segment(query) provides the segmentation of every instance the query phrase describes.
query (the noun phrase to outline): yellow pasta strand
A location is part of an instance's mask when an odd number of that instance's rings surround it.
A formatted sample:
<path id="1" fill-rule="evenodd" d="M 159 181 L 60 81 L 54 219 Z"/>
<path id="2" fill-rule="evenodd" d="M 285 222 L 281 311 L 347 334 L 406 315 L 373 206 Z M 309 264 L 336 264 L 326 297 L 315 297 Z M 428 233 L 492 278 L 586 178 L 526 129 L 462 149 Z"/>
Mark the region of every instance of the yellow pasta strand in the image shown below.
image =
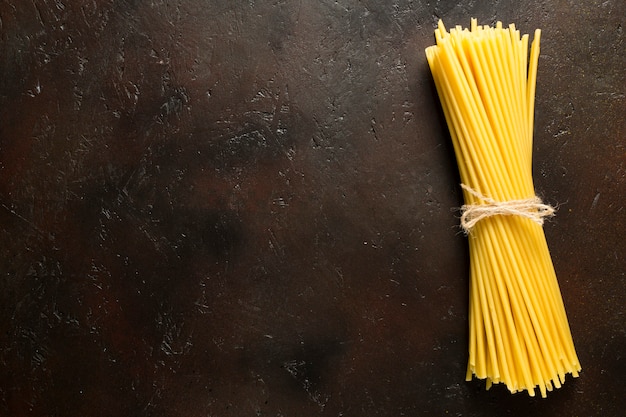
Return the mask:
<path id="1" fill-rule="evenodd" d="M 511 392 L 526 391 L 533 397 L 537 388 L 543 397 L 554 388 L 559 388 L 568 373 L 576 377 L 581 368 L 574 346 L 561 294 L 542 226 L 543 216 L 538 207 L 530 216 L 514 215 L 500 211 L 479 220 L 468 232 L 470 255 L 470 287 L 468 381 L 474 376 L 486 380 L 487 389 L 494 383 L 504 383 Z M 529 50 L 529 35 L 520 33 L 512 23 L 505 29 L 499 21 L 495 27 L 481 26 L 472 18 L 469 30 L 458 26 L 448 31 L 441 20 L 435 32 L 436 44 L 425 51 L 450 132 L 464 189 L 464 199 L 469 208 L 494 202 L 488 209 L 530 201 L 535 197 L 532 175 L 532 153 L 535 92 L 541 30 L 536 30 Z"/>

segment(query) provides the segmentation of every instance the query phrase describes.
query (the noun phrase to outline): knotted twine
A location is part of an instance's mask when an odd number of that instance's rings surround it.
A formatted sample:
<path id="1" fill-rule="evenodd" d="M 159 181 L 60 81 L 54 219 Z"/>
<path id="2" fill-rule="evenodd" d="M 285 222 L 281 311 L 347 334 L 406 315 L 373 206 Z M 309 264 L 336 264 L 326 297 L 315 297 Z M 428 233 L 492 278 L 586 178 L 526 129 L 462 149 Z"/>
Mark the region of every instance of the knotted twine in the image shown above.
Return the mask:
<path id="1" fill-rule="evenodd" d="M 555 215 L 555 208 L 547 204 L 544 204 L 540 198 L 536 196 L 526 199 L 512 200 L 500 202 L 484 195 L 464 184 L 460 186 L 466 191 L 484 203 L 478 204 L 463 205 L 461 208 L 461 226 L 465 233 L 469 234 L 472 228 L 480 221 L 486 218 L 498 215 L 515 215 L 529 219 L 542 226 L 545 218 Z"/>

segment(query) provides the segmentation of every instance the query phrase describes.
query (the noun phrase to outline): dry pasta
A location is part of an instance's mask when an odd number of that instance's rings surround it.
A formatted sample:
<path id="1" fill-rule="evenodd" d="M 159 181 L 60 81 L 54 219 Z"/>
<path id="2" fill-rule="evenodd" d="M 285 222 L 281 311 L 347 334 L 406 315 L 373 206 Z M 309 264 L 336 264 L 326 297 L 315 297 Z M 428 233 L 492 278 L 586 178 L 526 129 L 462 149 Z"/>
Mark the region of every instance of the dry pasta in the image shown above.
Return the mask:
<path id="1" fill-rule="evenodd" d="M 560 387 L 568 373 L 576 377 L 581 368 L 574 346 L 560 290 L 542 227 L 543 219 L 553 213 L 552 208 L 544 204 L 536 197 L 532 177 L 532 153 L 534 102 L 540 31 L 536 30 L 528 59 L 529 35 L 521 35 L 513 24 L 504 29 L 499 21 L 495 27 L 479 26 L 474 18 L 469 29 L 457 26 L 448 32 L 441 21 L 435 31 L 436 45 L 426 48 L 426 54 L 450 132 L 460 173 L 464 196 L 462 224 L 468 236 L 470 252 L 470 288 L 468 381 L 474 376 L 486 380 L 487 388 L 496 383 L 504 383 L 511 392 L 526 391 L 533 397 L 537 388 L 544 398 L 549 390 Z"/>

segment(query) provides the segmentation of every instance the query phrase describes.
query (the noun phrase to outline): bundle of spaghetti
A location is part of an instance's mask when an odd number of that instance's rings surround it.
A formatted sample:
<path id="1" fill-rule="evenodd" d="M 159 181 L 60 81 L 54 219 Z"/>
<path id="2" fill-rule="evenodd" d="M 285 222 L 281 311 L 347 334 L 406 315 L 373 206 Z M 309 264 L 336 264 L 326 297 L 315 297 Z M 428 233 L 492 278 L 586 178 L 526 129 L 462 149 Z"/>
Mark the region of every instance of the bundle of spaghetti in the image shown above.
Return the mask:
<path id="1" fill-rule="evenodd" d="M 544 218 L 552 214 L 553 209 L 536 198 L 532 176 L 532 159 L 535 85 L 539 51 L 540 30 L 536 31 L 528 56 L 529 36 L 520 34 L 513 24 L 505 29 L 499 21 L 495 27 L 477 25 L 477 21 L 472 19 L 470 29 L 457 26 L 448 32 L 441 21 L 435 31 L 436 45 L 426 48 L 426 54 L 453 143 L 462 183 L 464 199 L 462 225 L 468 236 L 470 255 L 469 352 L 467 380 L 471 380 L 473 375 L 486 380 L 487 390 L 493 383 L 504 383 L 511 392 L 526 391 L 533 397 L 537 387 L 544 398 L 553 388 L 559 388 L 569 373 L 576 377 L 581 368 L 574 346 L 560 290 L 542 226 Z"/>

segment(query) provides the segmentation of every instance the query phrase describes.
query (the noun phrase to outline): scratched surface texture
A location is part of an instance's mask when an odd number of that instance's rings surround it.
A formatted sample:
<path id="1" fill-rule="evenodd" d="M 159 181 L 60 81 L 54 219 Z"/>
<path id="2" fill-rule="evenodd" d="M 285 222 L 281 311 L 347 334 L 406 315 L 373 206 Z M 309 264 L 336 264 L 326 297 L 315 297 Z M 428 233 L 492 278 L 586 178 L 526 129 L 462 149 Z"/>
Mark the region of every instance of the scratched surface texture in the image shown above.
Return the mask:
<path id="1" fill-rule="evenodd" d="M 626 60 L 624 34 L 626 3 L 620 0 L 573 2 L 560 0 L 479 2 L 471 1 L 333 1 L 1 0 L 0 5 L 0 416 L 506 416 L 618 416 L 626 409 L 623 385 L 626 375 L 626 208 Z M 461 196 L 456 165 L 423 50 L 432 43 L 435 21 L 467 25 L 473 15 L 482 23 L 513 22 L 526 33 L 543 28 L 536 108 L 534 171 L 538 193 L 560 210 L 545 227 L 584 373 L 544 400 L 464 381 L 467 350 L 468 244 L 457 226 Z"/>

